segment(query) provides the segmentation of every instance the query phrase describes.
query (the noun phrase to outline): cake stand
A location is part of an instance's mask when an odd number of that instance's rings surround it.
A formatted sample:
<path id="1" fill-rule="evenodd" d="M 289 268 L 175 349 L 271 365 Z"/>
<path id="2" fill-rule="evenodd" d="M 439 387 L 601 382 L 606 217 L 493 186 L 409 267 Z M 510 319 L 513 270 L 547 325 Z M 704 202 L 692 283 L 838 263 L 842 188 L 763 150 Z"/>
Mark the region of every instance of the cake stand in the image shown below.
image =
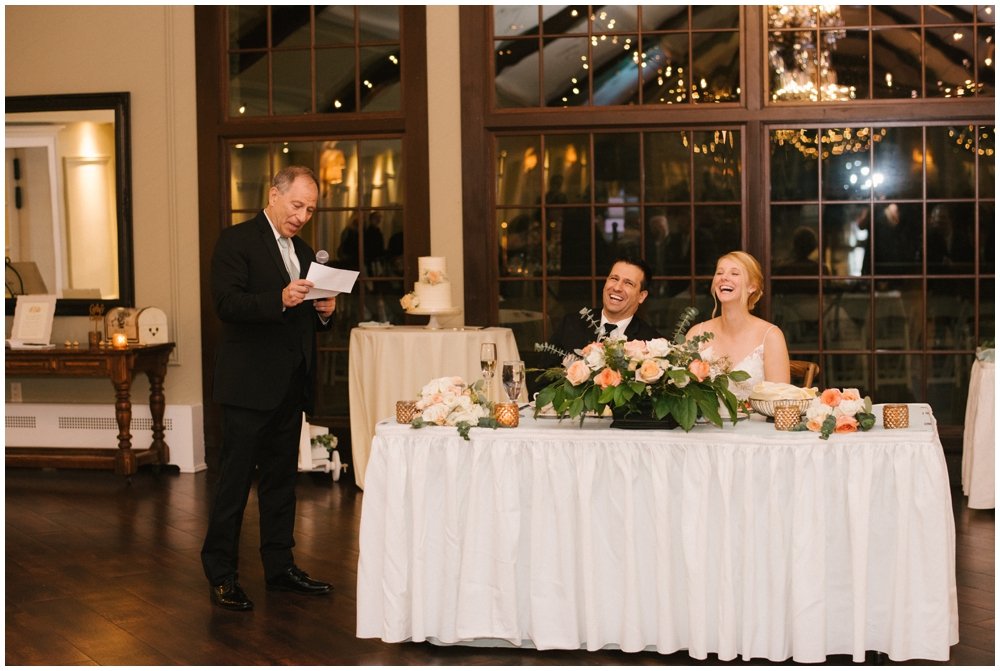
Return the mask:
<path id="1" fill-rule="evenodd" d="M 463 310 L 457 306 L 452 308 L 438 309 L 426 309 L 416 308 L 405 311 L 411 315 L 429 316 L 430 319 L 426 327 L 427 329 L 436 330 L 442 328 L 437 319 L 438 316 L 452 316 L 460 313 Z"/>

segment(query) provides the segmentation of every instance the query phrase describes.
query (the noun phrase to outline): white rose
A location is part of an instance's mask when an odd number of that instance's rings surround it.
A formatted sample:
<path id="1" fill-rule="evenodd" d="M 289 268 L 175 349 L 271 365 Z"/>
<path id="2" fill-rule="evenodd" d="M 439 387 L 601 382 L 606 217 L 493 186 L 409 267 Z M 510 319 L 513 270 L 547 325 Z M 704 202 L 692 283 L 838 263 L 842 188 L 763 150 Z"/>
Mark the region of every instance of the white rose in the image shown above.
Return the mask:
<path id="1" fill-rule="evenodd" d="M 673 346 L 670 341 L 664 338 L 659 338 L 647 341 L 646 345 L 649 355 L 656 358 L 666 358 L 673 349 Z"/>
<path id="2" fill-rule="evenodd" d="M 837 407 L 837 414 L 852 417 L 863 410 L 864 406 L 864 401 L 859 399 L 847 400 L 842 399 L 840 403 Z"/>
<path id="3" fill-rule="evenodd" d="M 832 409 L 828 406 L 824 404 L 814 402 L 809 405 L 806 411 L 806 416 L 807 420 L 816 422 L 820 424 L 823 422 L 830 413 Z"/>
<path id="4" fill-rule="evenodd" d="M 449 411 L 448 407 L 444 404 L 435 404 L 424 409 L 421 416 L 425 422 L 441 425 L 445 425 Z"/>

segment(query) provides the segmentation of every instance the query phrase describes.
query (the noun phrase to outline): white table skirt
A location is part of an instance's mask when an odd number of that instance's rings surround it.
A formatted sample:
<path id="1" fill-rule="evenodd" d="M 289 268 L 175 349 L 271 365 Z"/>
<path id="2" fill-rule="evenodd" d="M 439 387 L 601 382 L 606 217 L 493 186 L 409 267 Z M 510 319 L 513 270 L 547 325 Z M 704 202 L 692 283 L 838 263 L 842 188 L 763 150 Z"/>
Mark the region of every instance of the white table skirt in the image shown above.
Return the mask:
<path id="1" fill-rule="evenodd" d="M 500 399 L 500 361 L 520 359 L 512 329 L 499 327 L 432 330 L 416 326 L 394 326 L 386 329 L 352 328 L 349 346 L 349 387 L 352 455 L 355 481 L 359 488 L 364 488 L 369 452 L 377 421 L 395 415 L 395 405 L 398 400 L 416 400 L 422 387 L 431 380 L 439 377 L 458 375 L 470 384 L 481 378 L 480 359 L 480 345 L 486 342 L 496 342 L 498 355 L 497 373 L 493 381 L 493 399 Z"/>
<path id="2" fill-rule="evenodd" d="M 494 638 L 544 649 L 686 650 L 697 659 L 716 652 L 723 661 L 737 657 L 820 662 L 829 654 L 850 654 L 861 662 L 867 649 L 886 652 L 891 659 L 946 659 L 958 636 L 954 527 L 945 462 L 929 406 L 912 405 L 910 430 L 881 429 L 823 440 L 813 433 L 779 433 L 758 418 L 722 429 L 697 425 L 692 432 L 609 430 L 607 420 L 587 420 L 586 424 L 526 419 L 514 430 L 473 429 L 468 443 L 451 427 L 415 429 L 390 422 L 379 423 L 369 463 L 360 534 L 357 636 L 394 642 L 433 640 L 450 643 Z"/>
<path id="3" fill-rule="evenodd" d="M 973 364 L 966 410 L 963 440 L 962 479 L 963 491 L 968 498 L 968 507 L 976 509 L 995 509 L 995 363 L 977 360 Z"/>

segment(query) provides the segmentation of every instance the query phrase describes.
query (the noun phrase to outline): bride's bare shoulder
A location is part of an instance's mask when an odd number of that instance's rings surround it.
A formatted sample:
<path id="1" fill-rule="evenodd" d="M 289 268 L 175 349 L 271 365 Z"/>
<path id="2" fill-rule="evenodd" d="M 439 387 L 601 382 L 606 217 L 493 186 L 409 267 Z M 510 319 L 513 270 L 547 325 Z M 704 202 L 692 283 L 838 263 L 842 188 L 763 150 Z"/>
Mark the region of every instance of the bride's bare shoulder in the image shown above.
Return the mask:
<path id="1" fill-rule="evenodd" d="M 687 334 L 688 338 L 708 332 L 712 332 L 713 328 L 713 324 L 717 319 L 711 319 L 706 321 L 698 323 L 689 330 Z"/>

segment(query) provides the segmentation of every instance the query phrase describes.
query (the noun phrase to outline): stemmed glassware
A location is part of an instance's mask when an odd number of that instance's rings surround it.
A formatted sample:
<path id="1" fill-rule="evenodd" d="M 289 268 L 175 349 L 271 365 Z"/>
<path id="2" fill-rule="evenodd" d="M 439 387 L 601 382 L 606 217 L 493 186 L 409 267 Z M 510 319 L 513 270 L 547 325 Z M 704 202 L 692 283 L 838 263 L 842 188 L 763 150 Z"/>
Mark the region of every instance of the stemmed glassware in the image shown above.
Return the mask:
<path id="1" fill-rule="evenodd" d="M 491 397 L 492 380 L 494 376 L 497 363 L 497 348 L 495 343 L 491 342 L 487 342 L 481 344 L 480 358 L 482 374 L 486 382 L 486 388 L 487 400 Z"/>
<path id="2" fill-rule="evenodd" d="M 502 367 L 502 383 L 510 402 L 517 403 L 519 398 L 524 381 L 525 369 L 523 361 L 504 361 Z"/>

